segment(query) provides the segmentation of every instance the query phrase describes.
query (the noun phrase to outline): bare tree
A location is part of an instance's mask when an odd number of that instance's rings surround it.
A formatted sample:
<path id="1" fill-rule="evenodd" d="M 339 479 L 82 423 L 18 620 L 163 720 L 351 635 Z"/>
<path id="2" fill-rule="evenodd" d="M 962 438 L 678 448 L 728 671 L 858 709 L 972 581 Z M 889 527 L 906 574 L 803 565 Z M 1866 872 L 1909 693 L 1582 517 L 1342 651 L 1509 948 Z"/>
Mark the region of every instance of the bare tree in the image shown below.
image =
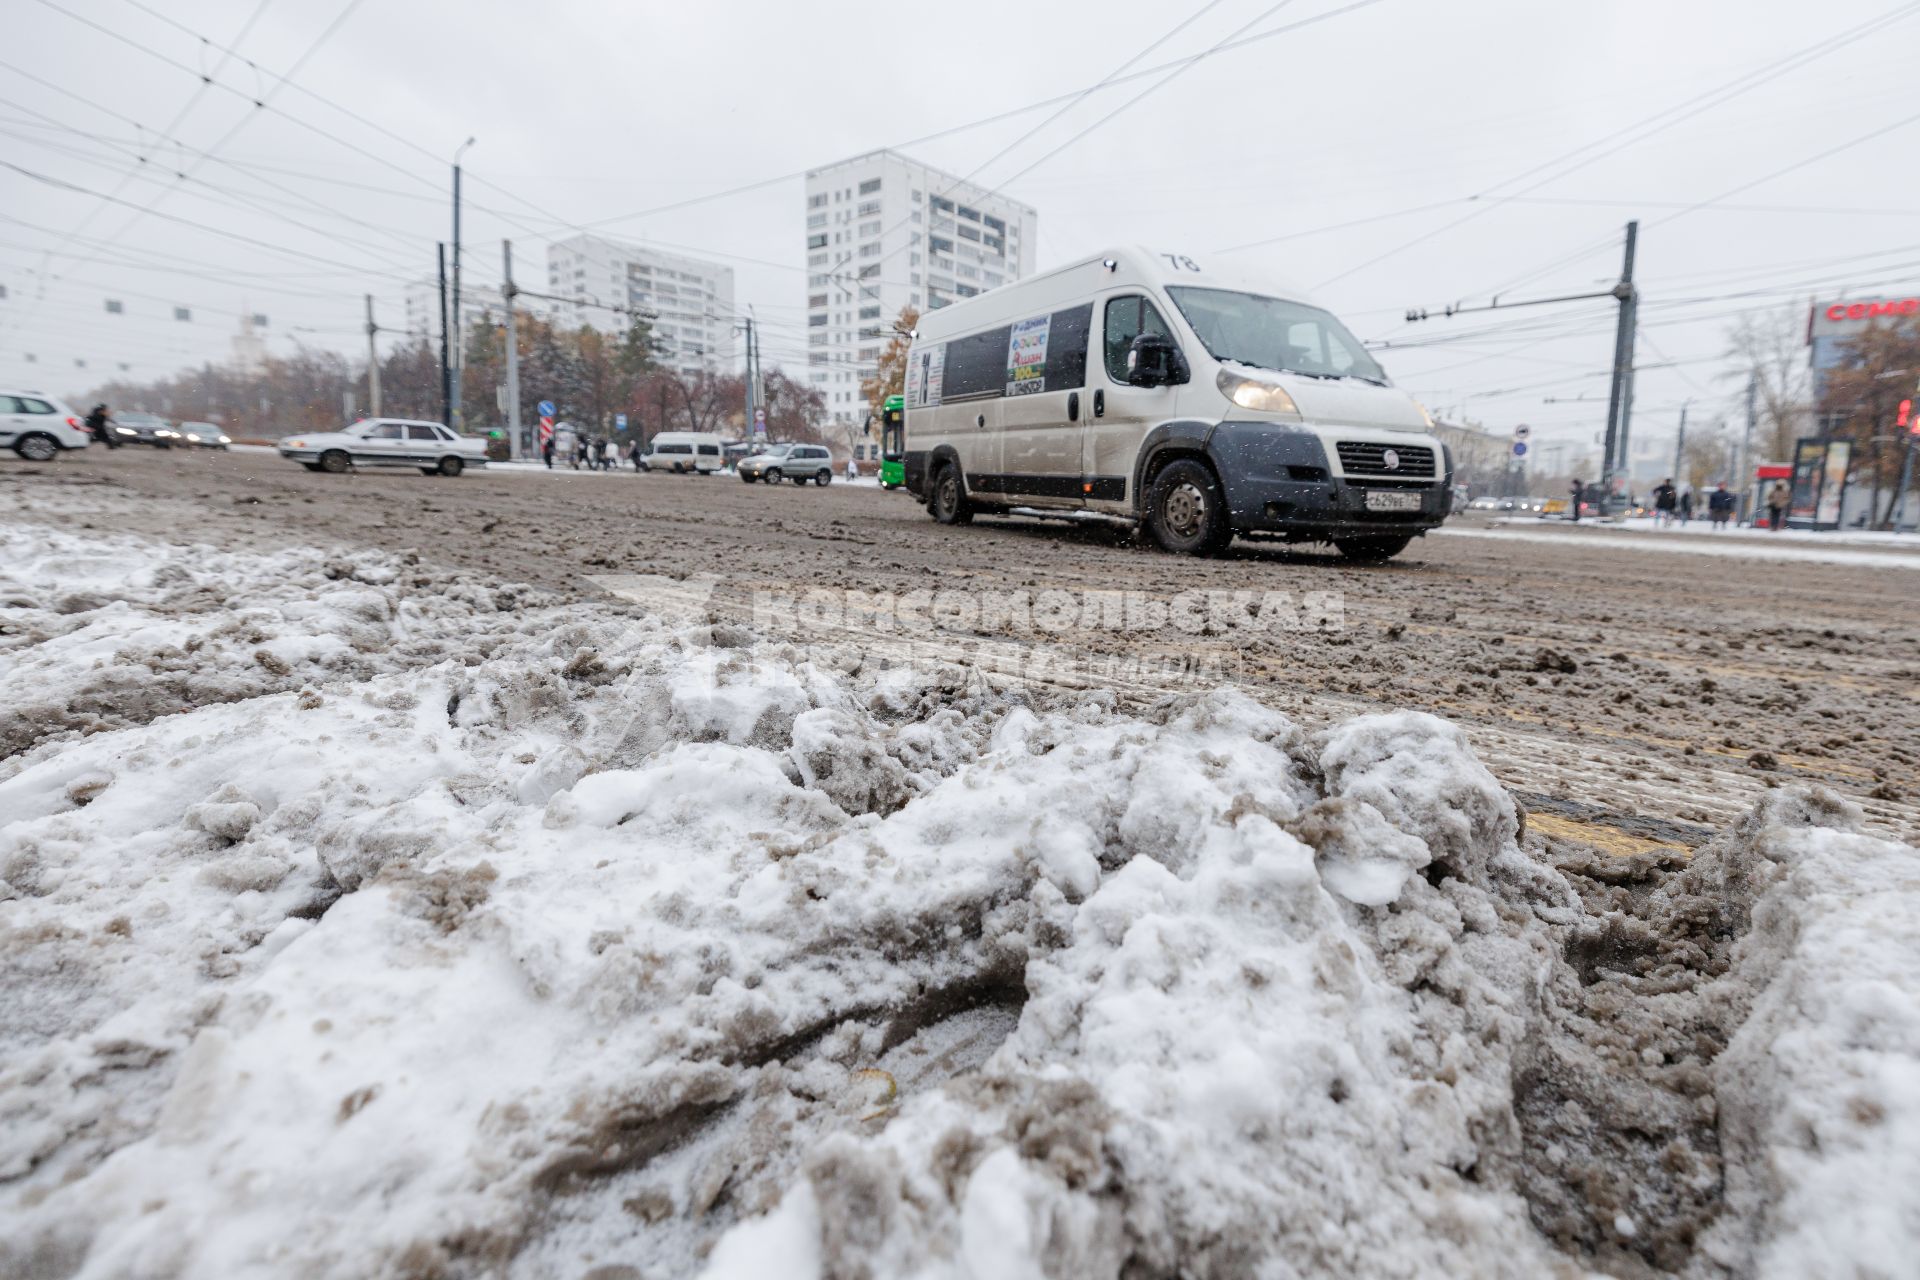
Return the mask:
<path id="1" fill-rule="evenodd" d="M 1897 488 L 1915 444 L 1911 432 L 1899 432 L 1894 424 L 1898 402 L 1912 399 L 1916 381 L 1920 381 L 1920 322 L 1903 317 L 1889 326 L 1872 323 L 1863 331 L 1844 338 L 1838 344 L 1839 364 L 1827 371 L 1818 408 L 1829 434 L 1852 439 L 1857 444 L 1852 469 L 1859 480 L 1870 476 L 1875 487 L 1890 491 L 1884 512 L 1872 518 L 1876 528 L 1890 522 L 1899 498 Z"/>
<path id="2" fill-rule="evenodd" d="M 1791 460 L 1795 440 L 1801 433 L 1810 401 L 1810 376 L 1805 345 L 1806 315 L 1796 306 L 1791 304 L 1775 310 L 1743 313 L 1728 331 L 1725 358 L 1734 366 L 1720 375 L 1724 379 L 1745 382 L 1750 375 L 1756 388 L 1756 413 L 1755 446 L 1775 462 Z"/>
<path id="3" fill-rule="evenodd" d="M 876 419 L 882 414 L 885 400 L 890 396 L 903 394 L 908 354 L 912 339 L 911 335 L 919 320 L 919 311 L 910 305 L 902 309 L 893 326 L 894 334 L 878 358 L 874 377 L 861 380 L 861 391 L 868 401 L 871 412 Z"/>

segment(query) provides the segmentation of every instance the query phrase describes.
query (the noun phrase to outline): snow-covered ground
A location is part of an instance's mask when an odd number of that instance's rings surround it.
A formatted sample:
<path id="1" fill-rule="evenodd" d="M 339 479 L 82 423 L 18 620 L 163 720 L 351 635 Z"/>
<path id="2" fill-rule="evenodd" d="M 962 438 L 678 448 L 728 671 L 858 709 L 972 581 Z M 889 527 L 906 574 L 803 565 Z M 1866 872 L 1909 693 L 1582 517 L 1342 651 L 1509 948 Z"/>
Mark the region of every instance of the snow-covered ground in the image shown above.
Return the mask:
<path id="1" fill-rule="evenodd" d="M 1590 549 L 1626 548 L 1639 552 L 1712 555 L 1748 559 L 1920 570 L 1920 540 L 1908 535 L 1884 534 L 1874 541 L 1837 534 L 1835 542 L 1824 541 L 1829 535 L 1811 533 L 1792 538 L 1793 531 L 1782 530 L 1778 535 L 1746 531 L 1653 537 L 1626 536 L 1632 531 L 1628 526 L 1584 523 L 1580 532 L 1570 526 L 1534 521 L 1493 521 L 1486 529 L 1449 525 L 1431 532 L 1436 536 L 1507 540 Z"/>
<path id="2" fill-rule="evenodd" d="M 1832 797 L 1781 792 L 1682 868 L 1552 867 L 1523 838 L 1524 817 L 1450 724 L 1416 713 L 1370 715 L 1310 731 L 1234 692 L 1195 693 L 1128 715 L 1100 694 L 1026 695 L 717 621 L 573 604 L 374 552 L 232 553 L 0 525 L 0 699 L 11 757 L 0 765 L 0 1276 L 641 1276 L 1425 1276 L 1902 1274 L 1920 1238 L 1920 852 L 1854 832 L 1858 816 Z"/>

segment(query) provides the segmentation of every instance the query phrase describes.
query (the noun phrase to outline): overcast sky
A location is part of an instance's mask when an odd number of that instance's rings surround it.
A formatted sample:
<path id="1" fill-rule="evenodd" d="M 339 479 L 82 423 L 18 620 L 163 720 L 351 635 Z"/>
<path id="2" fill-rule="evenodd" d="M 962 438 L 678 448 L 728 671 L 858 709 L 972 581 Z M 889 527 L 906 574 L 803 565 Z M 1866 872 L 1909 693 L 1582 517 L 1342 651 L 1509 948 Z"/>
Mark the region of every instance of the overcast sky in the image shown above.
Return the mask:
<path id="1" fill-rule="evenodd" d="M 1038 209 L 1042 268 L 1117 241 L 1216 258 L 1228 251 L 1246 267 L 1307 287 L 1365 339 L 1446 343 L 1380 352 L 1395 379 L 1438 409 L 1504 430 L 1526 421 L 1545 439 L 1589 440 L 1603 420 L 1613 305 L 1604 301 L 1405 324 L 1406 308 L 1589 291 L 1617 279 L 1622 224 L 1639 218 L 1643 366 L 1636 400 L 1637 432 L 1667 433 L 1688 397 L 1698 420 L 1731 411 L 1739 388 L 1721 376 L 1725 326 L 1738 309 L 1913 289 L 1920 278 L 1920 99 L 1912 74 L 1920 4 L 1751 0 L 1291 0 L 1056 0 L 1051 4 L 438 2 L 383 0 L 0 0 L 0 285 L 0 383 L 76 393 L 130 364 L 132 377 L 226 356 L 242 311 L 267 313 L 273 351 L 299 340 L 359 352 L 363 294 L 396 326 L 406 282 L 433 275 L 435 241 L 448 238 L 448 159 L 468 135 L 467 278 L 497 282 L 502 236 L 514 238 L 522 283 L 544 281 L 546 244 L 583 226 L 716 258 L 736 268 L 736 302 L 766 322 L 768 361 L 802 364 L 803 197 L 798 170 L 957 128 L 904 151 L 967 175 L 1058 108 L 958 128 L 1241 38 L 1325 17 L 1166 72 L 1102 87 L 978 175 Z M 1112 116 L 1028 174 L 1013 176 L 1082 128 Z M 772 178 L 754 191 L 660 209 Z"/>

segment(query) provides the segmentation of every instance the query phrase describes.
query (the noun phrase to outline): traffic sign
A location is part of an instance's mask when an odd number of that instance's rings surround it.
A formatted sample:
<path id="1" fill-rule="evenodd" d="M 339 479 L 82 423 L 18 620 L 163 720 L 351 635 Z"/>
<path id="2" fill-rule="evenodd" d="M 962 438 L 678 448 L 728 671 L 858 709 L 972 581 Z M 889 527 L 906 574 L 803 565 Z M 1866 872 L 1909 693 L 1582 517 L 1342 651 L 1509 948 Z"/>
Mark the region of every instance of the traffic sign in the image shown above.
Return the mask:
<path id="1" fill-rule="evenodd" d="M 1512 445 L 1512 453 L 1515 458 L 1522 458 L 1528 453 L 1528 445 L 1524 440 L 1516 439 Z"/>
<path id="2" fill-rule="evenodd" d="M 1518 441 L 1524 441 L 1530 438 L 1530 427 L 1524 424 L 1520 424 L 1515 427 L 1513 431 L 1513 438 Z"/>
<path id="3" fill-rule="evenodd" d="M 626 414 L 622 413 L 615 415 L 615 422 L 616 430 L 625 431 L 628 425 L 628 418 Z"/>
<path id="4" fill-rule="evenodd" d="M 555 414 L 555 404 L 550 400 L 543 400 L 538 403 L 538 415 L 543 418 L 552 418 Z"/>

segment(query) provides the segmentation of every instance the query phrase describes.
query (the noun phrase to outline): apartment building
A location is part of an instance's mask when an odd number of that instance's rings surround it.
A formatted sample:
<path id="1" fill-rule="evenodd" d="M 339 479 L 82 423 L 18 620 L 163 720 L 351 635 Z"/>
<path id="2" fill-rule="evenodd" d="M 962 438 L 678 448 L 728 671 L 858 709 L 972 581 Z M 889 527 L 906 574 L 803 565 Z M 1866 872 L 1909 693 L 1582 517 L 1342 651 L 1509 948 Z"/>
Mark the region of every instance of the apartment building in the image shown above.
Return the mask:
<path id="1" fill-rule="evenodd" d="M 591 235 L 579 235 L 549 247 L 546 292 L 566 300 L 555 305 L 555 322 L 575 327 L 591 326 L 613 334 L 625 331 L 632 312 L 645 314 L 661 347 L 663 364 L 688 375 L 705 368 L 731 372 L 735 353 L 734 273 L 730 267 L 649 247 Z"/>
<path id="2" fill-rule="evenodd" d="M 898 314 L 909 305 L 926 312 L 1031 274 L 1035 266 L 1037 216 L 1034 209 L 892 151 L 880 150 L 808 172 L 805 185 L 806 290 L 803 310 L 808 379 L 824 394 L 834 423 L 860 422 L 866 411 L 859 382 L 872 375 Z"/>

